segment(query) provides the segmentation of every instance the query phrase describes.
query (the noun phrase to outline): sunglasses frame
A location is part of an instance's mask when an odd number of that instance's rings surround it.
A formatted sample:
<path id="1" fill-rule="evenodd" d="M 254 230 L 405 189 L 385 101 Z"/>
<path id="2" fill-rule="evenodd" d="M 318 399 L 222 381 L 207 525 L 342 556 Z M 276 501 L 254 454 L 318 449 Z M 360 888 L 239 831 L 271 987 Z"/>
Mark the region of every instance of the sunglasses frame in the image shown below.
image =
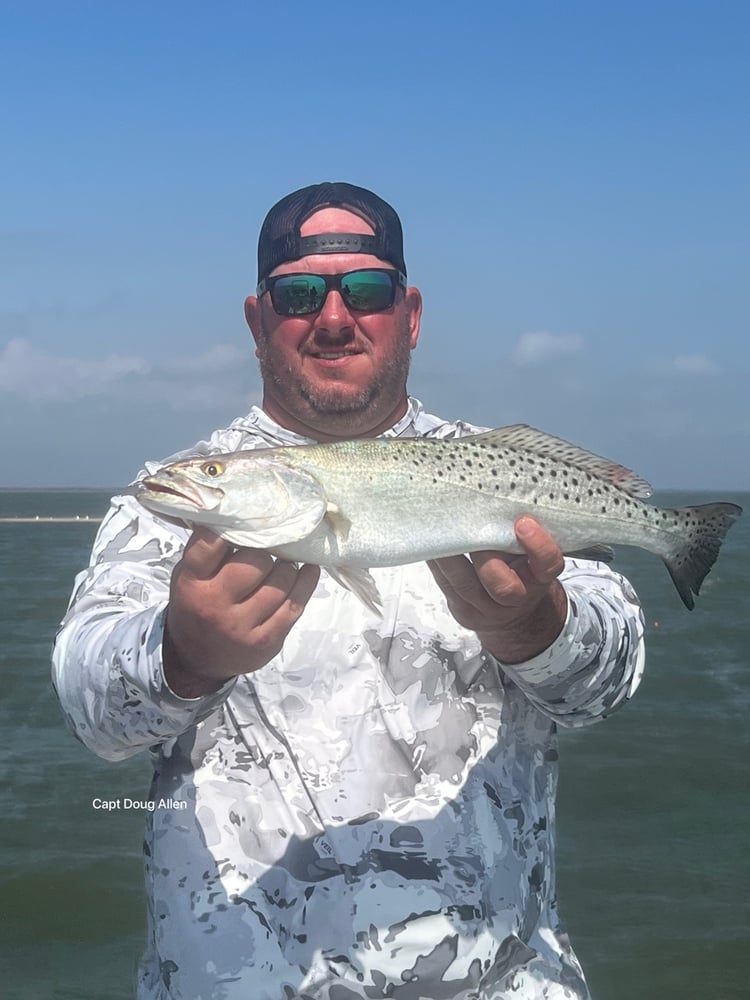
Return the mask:
<path id="1" fill-rule="evenodd" d="M 271 303 L 277 314 L 286 317 L 311 316 L 321 311 L 331 290 L 336 290 L 341 294 L 347 308 L 357 312 L 381 312 L 391 308 L 395 301 L 397 287 L 407 288 L 407 278 L 402 272 L 394 268 L 362 267 L 334 274 L 321 274 L 310 272 L 294 272 L 265 278 L 257 285 L 256 292 L 259 299 L 266 291 L 271 295 Z M 388 274 L 394 280 L 391 287 L 392 297 L 388 305 L 378 309 L 360 309 L 347 303 L 342 290 L 342 282 L 352 275 L 365 272 L 382 274 Z M 283 279 L 296 278 L 312 278 L 317 278 L 323 281 L 325 285 L 325 293 L 318 307 L 307 312 L 279 312 L 273 297 L 273 290 L 276 284 Z"/>

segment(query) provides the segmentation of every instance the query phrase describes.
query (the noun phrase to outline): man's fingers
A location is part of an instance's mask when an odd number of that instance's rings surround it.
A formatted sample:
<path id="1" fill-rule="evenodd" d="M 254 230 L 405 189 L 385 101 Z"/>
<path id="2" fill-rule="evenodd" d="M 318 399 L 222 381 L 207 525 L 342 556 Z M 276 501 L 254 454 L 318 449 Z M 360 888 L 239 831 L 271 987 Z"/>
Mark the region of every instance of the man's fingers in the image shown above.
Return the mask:
<path id="1" fill-rule="evenodd" d="M 495 551 L 477 551 L 470 553 L 470 557 L 460 556 L 439 560 L 438 564 L 443 572 L 445 582 L 468 603 L 473 607 L 486 611 L 496 603 L 514 605 L 526 597 L 526 586 L 520 571 L 527 558 L 502 554 Z"/>
<path id="2" fill-rule="evenodd" d="M 528 570 L 534 581 L 543 585 L 547 585 L 553 582 L 562 572 L 564 568 L 564 556 L 554 539 L 531 517 L 525 515 L 518 518 L 515 525 L 516 534 L 527 555 Z"/>
<path id="3" fill-rule="evenodd" d="M 301 603 L 302 609 L 312 593 L 319 578 L 319 567 L 306 565 L 299 569 L 296 564 L 279 559 L 272 560 L 267 572 L 246 572 L 244 579 L 245 589 L 241 597 L 237 598 L 237 603 L 252 611 L 254 620 L 259 623 L 269 619 L 288 603 L 296 606 Z"/>
<path id="4" fill-rule="evenodd" d="M 321 569 L 315 565 L 305 564 L 298 571 L 292 563 L 285 566 L 294 573 L 294 580 L 288 590 L 284 591 L 275 585 L 263 586 L 262 590 L 247 600 L 255 602 L 253 618 L 258 622 L 252 626 L 252 639 L 256 654 L 261 653 L 261 659 L 268 660 L 279 652 L 290 630 L 302 614 L 317 585 Z M 286 574 L 285 569 L 276 581 L 279 585 Z M 263 617 L 257 618 L 258 611 L 262 609 Z"/>
<path id="5" fill-rule="evenodd" d="M 526 600 L 528 595 L 528 568 L 526 556 L 506 555 L 491 551 L 478 551 L 470 554 L 470 558 L 483 591 L 494 604 L 514 607 Z M 483 604 L 484 609 L 488 606 Z"/>
<path id="6" fill-rule="evenodd" d="M 232 549 L 221 568 L 220 578 L 223 589 L 234 602 L 241 603 L 272 578 L 277 585 L 280 577 L 284 578 L 285 573 L 291 581 L 291 571 L 294 567 L 292 563 L 276 559 L 264 550 L 244 548 Z"/>
<path id="7" fill-rule="evenodd" d="M 211 578 L 216 574 L 232 551 L 231 545 L 206 528 L 196 527 L 186 545 L 182 557 L 183 569 L 196 579 L 206 580 Z"/>
<path id="8" fill-rule="evenodd" d="M 212 578 L 202 580 L 188 577 L 172 591 L 168 613 L 169 634 L 177 659 L 170 667 L 172 674 L 191 674 L 206 681 L 222 681 L 236 674 L 249 673 L 265 665 L 280 651 L 289 632 L 301 615 L 317 584 L 320 573 L 319 566 L 305 565 L 298 569 L 296 564 L 273 559 L 267 552 L 247 549 L 231 553 Z M 182 685 L 185 690 L 198 690 L 194 687 Z"/>
<path id="9" fill-rule="evenodd" d="M 319 566 L 311 564 L 303 564 L 300 568 L 293 586 L 288 596 L 289 609 L 295 620 L 299 617 L 317 587 L 321 571 Z"/>
<path id="10" fill-rule="evenodd" d="M 253 593 L 279 568 L 279 572 L 284 573 L 283 567 L 292 568 L 292 564 L 276 560 L 267 551 L 243 547 L 238 548 L 205 528 L 196 528 L 183 553 L 181 572 L 185 572 L 196 581 L 216 583 L 232 603 L 242 602 Z"/>
<path id="11" fill-rule="evenodd" d="M 464 624 L 473 619 L 482 600 L 482 596 L 478 588 L 476 575 L 467 557 L 459 555 L 426 562 L 438 586 L 445 596 L 452 614 Z"/>
<path id="12" fill-rule="evenodd" d="M 476 588 L 476 576 L 469 560 L 463 555 L 456 555 L 428 561 L 428 565 L 439 584 L 447 585 L 453 592 L 467 601 Z"/>

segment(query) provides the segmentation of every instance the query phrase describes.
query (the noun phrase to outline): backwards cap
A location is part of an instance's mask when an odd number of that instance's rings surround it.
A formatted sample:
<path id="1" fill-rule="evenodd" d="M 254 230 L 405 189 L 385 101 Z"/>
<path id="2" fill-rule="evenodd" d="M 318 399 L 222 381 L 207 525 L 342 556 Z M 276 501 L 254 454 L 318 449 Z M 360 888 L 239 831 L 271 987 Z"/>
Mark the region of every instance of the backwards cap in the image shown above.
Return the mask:
<path id="1" fill-rule="evenodd" d="M 401 223 L 396 212 L 389 204 L 369 190 L 344 182 L 326 182 L 303 188 L 284 197 L 270 209 L 261 228 L 258 245 L 258 284 L 280 264 L 309 255 L 324 253 L 367 253 L 389 262 L 405 275 L 406 269 L 403 254 L 403 237 Z M 305 220 L 323 207 L 338 207 L 352 211 L 370 223 L 375 235 L 338 233 L 321 234 L 305 237 L 300 236 L 300 229 Z"/>

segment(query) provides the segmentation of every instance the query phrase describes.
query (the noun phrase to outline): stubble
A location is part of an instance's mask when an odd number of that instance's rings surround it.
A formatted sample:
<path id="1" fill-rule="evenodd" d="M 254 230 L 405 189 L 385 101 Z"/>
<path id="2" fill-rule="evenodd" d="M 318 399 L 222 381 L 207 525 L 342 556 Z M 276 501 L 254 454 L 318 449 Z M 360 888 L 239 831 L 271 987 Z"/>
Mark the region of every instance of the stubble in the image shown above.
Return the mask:
<path id="1" fill-rule="evenodd" d="M 263 329 L 257 343 L 257 354 L 264 386 L 285 402 L 286 407 L 302 420 L 310 414 L 331 419 L 351 417 L 380 406 L 389 407 L 404 393 L 409 371 L 411 356 L 411 336 L 408 320 L 405 316 L 392 354 L 372 377 L 368 384 L 354 391 L 344 383 L 313 384 L 294 372 L 280 353 L 274 350 L 271 338 Z"/>

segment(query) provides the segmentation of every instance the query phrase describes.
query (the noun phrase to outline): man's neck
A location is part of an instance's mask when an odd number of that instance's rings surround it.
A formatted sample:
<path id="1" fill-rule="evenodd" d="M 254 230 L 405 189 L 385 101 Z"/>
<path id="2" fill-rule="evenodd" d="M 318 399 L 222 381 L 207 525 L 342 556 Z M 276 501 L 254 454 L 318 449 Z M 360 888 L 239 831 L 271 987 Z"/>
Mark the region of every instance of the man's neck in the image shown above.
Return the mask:
<path id="1" fill-rule="evenodd" d="M 281 427 L 301 436 L 320 443 L 325 443 L 363 438 L 377 437 L 393 427 L 407 414 L 409 407 L 408 396 L 404 398 L 385 419 L 373 424 L 363 421 L 360 414 L 333 414 L 321 415 L 321 423 L 309 424 L 296 418 L 266 395 L 263 400 L 262 410 Z"/>

